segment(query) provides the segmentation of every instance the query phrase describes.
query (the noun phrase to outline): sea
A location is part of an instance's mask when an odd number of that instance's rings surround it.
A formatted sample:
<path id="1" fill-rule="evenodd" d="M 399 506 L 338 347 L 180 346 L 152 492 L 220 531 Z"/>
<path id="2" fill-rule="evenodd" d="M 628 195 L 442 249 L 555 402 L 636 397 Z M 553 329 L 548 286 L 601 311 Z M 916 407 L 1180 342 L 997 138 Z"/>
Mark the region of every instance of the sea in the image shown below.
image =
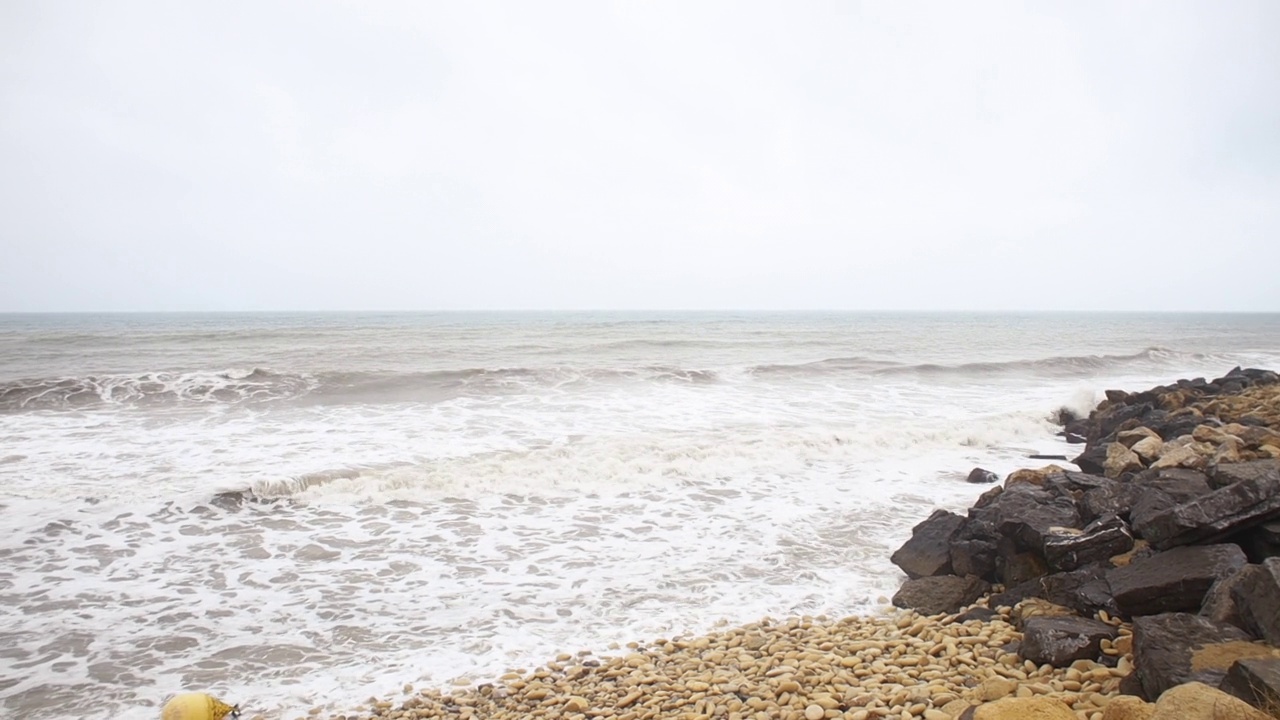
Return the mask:
<path id="1" fill-rule="evenodd" d="M 371 697 L 395 700 L 406 686 L 444 688 L 538 665 L 562 652 L 607 654 L 621 645 L 775 617 L 882 613 L 902 577 L 887 557 L 935 507 L 964 511 L 984 488 L 964 482 L 974 466 L 1003 473 L 1047 463 L 1027 456 L 1077 453 L 1054 434 L 1057 410 L 1086 413 L 1108 388 L 1141 389 L 1183 377 L 1220 376 L 1235 366 L 1280 368 L 1280 314 L 532 313 L 92 314 L 0 315 L 0 717 L 32 720 L 77 718 L 154 719 L 167 696 L 182 690 L 206 691 L 267 717 L 298 717 L 315 707 L 351 710 Z"/>

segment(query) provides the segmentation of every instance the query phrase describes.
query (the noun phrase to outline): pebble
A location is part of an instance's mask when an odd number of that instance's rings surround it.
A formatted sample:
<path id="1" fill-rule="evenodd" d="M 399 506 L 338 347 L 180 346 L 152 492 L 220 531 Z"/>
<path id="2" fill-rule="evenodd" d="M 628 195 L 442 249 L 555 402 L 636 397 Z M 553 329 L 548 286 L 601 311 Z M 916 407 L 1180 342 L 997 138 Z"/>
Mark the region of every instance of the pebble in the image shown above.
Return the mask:
<path id="1" fill-rule="evenodd" d="M 1001 648 L 1022 638 L 1010 621 L 1011 609 L 1003 608 L 987 622 L 954 623 L 954 615 L 923 616 L 910 611 L 870 617 L 770 619 L 697 637 L 627 644 L 623 654 L 574 665 L 575 657 L 564 653 L 532 671 L 518 670 L 476 687 L 457 687 L 448 692 L 422 689 L 401 704 L 374 700 L 360 712 L 329 715 L 327 720 L 424 720 L 465 718 L 503 720 L 532 717 L 547 720 L 686 718 L 690 720 L 749 720 L 783 718 L 794 720 L 951 720 L 968 706 L 1004 697 L 1050 696 L 1064 700 L 1083 720 L 1093 720 L 1119 692 L 1120 670 L 1083 660 L 1061 670 L 1024 661 Z M 1117 642 L 1110 649 L 1118 651 L 1121 669 L 1132 667 L 1128 644 Z M 1128 626 L 1120 625 L 1122 639 L 1128 637 Z"/>

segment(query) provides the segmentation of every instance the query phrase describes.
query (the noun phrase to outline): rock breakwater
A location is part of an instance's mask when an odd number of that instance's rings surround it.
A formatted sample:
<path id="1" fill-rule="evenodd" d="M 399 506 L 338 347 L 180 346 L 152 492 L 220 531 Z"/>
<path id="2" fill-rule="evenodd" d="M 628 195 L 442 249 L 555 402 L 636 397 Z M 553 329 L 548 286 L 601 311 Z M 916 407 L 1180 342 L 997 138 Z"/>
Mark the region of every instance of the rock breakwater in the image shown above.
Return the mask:
<path id="1" fill-rule="evenodd" d="M 939 510 L 919 524 L 892 560 L 910 577 L 893 600 L 897 606 L 956 612 L 972 598 L 957 589 L 989 584 L 996 592 L 987 600 L 991 607 L 1018 607 L 1032 599 L 1059 609 L 1056 615 L 1079 617 L 1034 623 L 1026 632 L 1021 650 L 1052 666 L 1087 658 L 1104 659 L 1093 649 L 1103 631 L 1084 618 L 1093 614 L 1134 622 L 1134 671 L 1121 690 L 1147 701 L 1192 682 L 1222 689 L 1261 705 L 1260 697 L 1277 697 L 1276 688 L 1241 690 L 1226 677 L 1269 677 L 1272 662 L 1280 672 L 1280 621 L 1280 455 L 1280 377 L 1272 371 L 1236 368 L 1221 378 L 1184 380 L 1136 393 L 1115 390 L 1086 418 L 1064 418 L 1066 438 L 1086 445 L 1074 462 L 1080 472 L 1054 465 L 1017 471 L 980 497 L 964 516 Z"/>

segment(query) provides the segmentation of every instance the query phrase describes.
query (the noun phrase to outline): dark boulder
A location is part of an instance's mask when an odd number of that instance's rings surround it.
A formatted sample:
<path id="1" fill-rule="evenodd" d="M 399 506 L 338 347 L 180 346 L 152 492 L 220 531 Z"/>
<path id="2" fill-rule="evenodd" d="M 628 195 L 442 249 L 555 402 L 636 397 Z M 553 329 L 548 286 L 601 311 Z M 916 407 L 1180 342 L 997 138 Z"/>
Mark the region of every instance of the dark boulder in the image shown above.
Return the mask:
<path id="1" fill-rule="evenodd" d="M 1280 460 L 1274 459 L 1264 459 L 1237 463 L 1227 463 L 1211 466 L 1209 470 L 1210 483 L 1215 488 L 1222 488 L 1240 482 L 1248 480 L 1255 481 L 1270 479 L 1274 481 L 1280 481 Z"/>
<path id="2" fill-rule="evenodd" d="M 1019 485 L 1005 491 L 992 505 L 996 521 L 996 529 L 1002 536 L 1013 538 L 1022 549 L 1041 551 L 1046 536 L 1056 527 L 1081 528 L 1079 514 L 1073 502 L 1068 498 L 1055 497 L 1047 491 L 1027 485 Z"/>
<path id="3" fill-rule="evenodd" d="M 1102 609 L 1115 615 L 1118 611 L 1111 596 L 1111 591 L 1106 578 L 1106 569 L 1098 564 L 1069 572 L 1051 574 L 1022 583 L 991 597 L 988 604 L 992 607 L 1007 606 L 1012 607 L 1029 598 L 1040 598 L 1053 604 L 1069 608 L 1083 615 L 1091 615 Z"/>
<path id="4" fill-rule="evenodd" d="M 1003 536 L 996 541 L 996 574 L 999 581 L 1007 586 L 1014 585 L 1045 575 L 1048 571 L 1047 563 L 1040 551 L 1024 549 L 1014 538 Z"/>
<path id="5" fill-rule="evenodd" d="M 1225 540 L 1241 545 L 1249 558 L 1250 562 L 1260 563 L 1271 557 L 1280 557 L 1280 520 L 1271 520 L 1228 536 Z"/>
<path id="6" fill-rule="evenodd" d="M 1199 612 L 1200 615 L 1216 622 L 1229 624 L 1244 629 L 1248 629 L 1241 617 L 1233 596 L 1233 590 L 1242 578 L 1256 566 L 1246 565 L 1229 575 L 1219 578 L 1209 589 Z"/>
<path id="7" fill-rule="evenodd" d="M 1144 491 L 1142 487 L 1132 482 L 1111 481 L 1110 483 L 1085 491 L 1078 505 L 1084 522 L 1091 522 L 1107 515 L 1113 515 L 1123 518 L 1129 517 L 1131 509 Z"/>
<path id="8" fill-rule="evenodd" d="M 1230 657 L 1230 652 L 1212 652 L 1215 647 L 1229 647 L 1248 642 L 1251 638 L 1238 628 L 1186 613 L 1167 613 L 1136 618 L 1133 623 L 1133 656 L 1135 672 L 1145 697 L 1157 698 L 1167 689 L 1188 682 L 1202 682 L 1213 687 L 1218 686 L 1234 658 L 1224 664 L 1224 659 Z"/>
<path id="9" fill-rule="evenodd" d="M 962 607 L 972 604 L 990 589 L 990 585 L 979 578 L 972 576 L 961 577 L 953 576 L 933 576 L 909 580 L 905 582 L 892 599 L 892 604 L 897 607 L 916 610 L 922 614 L 929 615 L 958 612 Z"/>
<path id="10" fill-rule="evenodd" d="M 1065 572 L 1087 565 L 1105 561 L 1113 556 L 1127 552 L 1134 546 L 1134 540 L 1126 524 L 1115 515 L 1099 518 L 1079 532 L 1065 532 L 1048 536 L 1044 544 L 1044 556 L 1050 572 Z"/>
<path id="11" fill-rule="evenodd" d="M 1212 542 L 1280 516 L 1280 478 L 1264 477 L 1238 482 L 1140 519 L 1135 512 L 1133 520 L 1135 532 L 1151 542 L 1154 547 L 1164 548 L 1195 543 Z"/>
<path id="12" fill-rule="evenodd" d="M 1126 566 L 1114 568 L 1107 572 L 1107 581 L 1117 606 L 1123 615 L 1136 616 L 1175 612 L 1195 612 L 1199 611 L 1209 590 L 1217 580 L 1234 572 L 1248 563 L 1244 554 L 1238 546 L 1231 544 L 1182 547 L 1135 560 Z"/>
<path id="13" fill-rule="evenodd" d="M 1105 468 L 1107 457 L 1107 448 L 1105 444 L 1090 444 L 1085 447 L 1084 451 L 1071 461 L 1079 467 L 1085 473 L 1101 475 L 1105 473 Z"/>
<path id="14" fill-rule="evenodd" d="M 917 578 L 951 573 L 950 544 L 953 537 L 965 522 L 965 517 L 943 510 L 936 510 L 933 514 L 913 528 L 912 535 L 891 557 L 891 562 L 900 568 L 911 578 Z"/>
<path id="15" fill-rule="evenodd" d="M 1069 498 L 1073 503 L 1078 503 L 1086 493 L 1092 490 L 1107 487 L 1117 482 L 1107 477 L 1079 472 L 1066 471 L 1048 476 L 1045 480 L 1043 487 L 1054 496 Z"/>
<path id="16" fill-rule="evenodd" d="M 993 581 L 997 579 L 997 546 L 995 541 L 979 537 L 970 537 L 953 540 L 950 547 L 950 559 L 954 573 L 961 575 L 972 575 Z"/>
<path id="17" fill-rule="evenodd" d="M 1228 670 L 1219 687 L 1224 691 L 1260 708 L 1280 708 L 1280 658 L 1272 657 L 1260 657 L 1258 658 L 1245 658 L 1235 661 Z"/>
<path id="18" fill-rule="evenodd" d="M 1170 468 L 1157 471 L 1147 471 L 1135 478 L 1132 484 L 1138 490 L 1132 501 L 1130 512 L 1131 527 L 1136 535 L 1145 538 L 1143 530 L 1152 518 L 1175 506 L 1209 494 L 1212 490 L 1205 475 L 1197 471 L 1178 468 Z"/>
<path id="19" fill-rule="evenodd" d="M 1251 565 L 1241 572 L 1231 588 L 1231 594 L 1245 628 L 1257 636 L 1273 644 L 1280 644 L 1280 558 L 1272 558 L 1259 565 Z"/>
<path id="20" fill-rule="evenodd" d="M 978 467 L 975 467 L 966 478 L 966 482 L 977 484 L 988 484 L 998 482 L 1000 478 L 996 473 Z"/>
<path id="21" fill-rule="evenodd" d="M 1080 617 L 1036 617 L 1025 620 L 1020 655 L 1039 665 L 1048 664 L 1054 667 L 1065 667 L 1078 660 L 1091 660 L 1099 656 L 1103 639 L 1115 640 L 1118 636 L 1118 630 L 1114 627 L 1096 620 Z"/>

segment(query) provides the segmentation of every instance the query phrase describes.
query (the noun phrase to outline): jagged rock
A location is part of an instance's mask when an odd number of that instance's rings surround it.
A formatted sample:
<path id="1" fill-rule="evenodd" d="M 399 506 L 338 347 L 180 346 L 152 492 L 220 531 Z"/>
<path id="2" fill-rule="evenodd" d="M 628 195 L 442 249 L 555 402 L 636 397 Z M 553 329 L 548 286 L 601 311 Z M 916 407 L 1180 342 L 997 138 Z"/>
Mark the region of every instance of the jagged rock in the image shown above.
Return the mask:
<path id="1" fill-rule="evenodd" d="M 1050 571 L 1059 572 L 1074 570 L 1085 565 L 1104 561 L 1113 556 L 1129 551 L 1134 546 L 1134 540 L 1126 524 L 1115 515 L 1097 519 L 1080 531 L 1072 531 L 1065 529 L 1046 538 L 1044 545 L 1044 556 Z"/>
<path id="2" fill-rule="evenodd" d="M 961 577 L 953 576 L 933 576 L 909 580 L 905 582 L 892 599 L 892 604 L 897 607 L 916 610 L 922 614 L 929 615 L 958 612 L 961 608 L 974 602 L 990 589 L 989 584 L 979 578 L 972 576 Z"/>
<path id="3" fill-rule="evenodd" d="M 1142 470 L 1144 466 L 1139 456 L 1129 448 L 1118 442 L 1107 446 L 1106 456 L 1103 466 L 1103 473 L 1110 478 L 1118 478 L 1128 473 Z"/>
<path id="4" fill-rule="evenodd" d="M 1232 664 L 1220 685 L 1220 689 L 1257 707 L 1265 707 L 1280 708 L 1280 658 L 1244 658 Z"/>
<path id="5" fill-rule="evenodd" d="M 1259 637 L 1273 644 L 1280 644 L 1280 558 L 1271 558 L 1259 565 L 1250 565 L 1241 572 L 1231 587 L 1231 594 L 1244 627 Z"/>
<path id="6" fill-rule="evenodd" d="M 1217 579 L 1207 592 L 1199 614 L 1215 622 L 1229 624 L 1243 629 L 1247 629 L 1243 619 L 1240 615 L 1232 593 L 1234 588 L 1253 565 L 1246 565 L 1232 573 Z"/>
<path id="7" fill-rule="evenodd" d="M 1241 700 L 1200 682 L 1189 682 L 1170 689 L 1159 697 L 1155 705 L 1155 711 L 1151 716 L 1151 720 L 1272 720 L 1271 716 L 1258 710 Z"/>
<path id="8" fill-rule="evenodd" d="M 1096 620 L 1080 617 L 1034 617 L 1024 622 L 1021 656 L 1034 662 L 1038 665 L 1047 664 L 1057 667 L 1065 667 L 1077 660 L 1098 658 L 1102 639 L 1114 640 L 1118 635 L 1118 630 L 1114 627 Z"/>
<path id="9" fill-rule="evenodd" d="M 1173 612 L 1195 612 L 1200 609 L 1209 590 L 1217 580 L 1244 566 L 1248 561 L 1239 546 L 1231 544 L 1182 547 L 1133 561 L 1127 566 L 1114 568 L 1107 572 L 1107 580 L 1117 607 L 1125 615 L 1134 616 Z"/>
<path id="10" fill-rule="evenodd" d="M 965 522 L 965 517 L 943 510 L 937 510 L 925 520 L 915 526 L 912 531 L 912 535 L 891 557 L 891 562 L 900 568 L 911 578 L 915 578 L 949 574 L 952 570 L 950 556 L 950 542 Z"/>
<path id="11" fill-rule="evenodd" d="M 987 484 L 994 483 L 999 481 L 999 476 L 995 473 L 976 466 L 966 477 L 966 482 L 977 484 Z"/>
<path id="12" fill-rule="evenodd" d="M 1078 504 L 1084 522 L 1091 522 L 1107 515 L 1113 515 L 1123 518 L 1129 517 L 1131 509 L 1144 492 L 1144 488 L 1136 483 L 1112 481 L 1108 484 L 1086 491 Z"/>
<path id="13" fill-rule="evenodd" d="M 1261 477 L 1254 479 L 1241 481 L 1143 518 L 1134 517 L 1134 530 L 1158 549 L 1200 542 L 1210 542 L 1280 516 L 1280 478 Z"/>
<path id="14" fill-rule="evenodd" d="M 1133 661 L 1136 675 L 1145 698 L 1157 698 L 1168 689 L 1186 682 L 1196 681 L 1215 686 L 1219 684 L 1242 646 L 1255 647 L 1246 633 L 1238 628 L 1186 613 L 1168 613 L 1135 618 L 1133 622 Z"/>
<path id="15" fill-rule="evenodd" d="M 1208 463 L 1207 455 L 1197 452 L 1195 446 L 1178 446 L 1170 448 L 1166 445 L 1165 451 L 1156 461 L 1151 464 L 1151 468 L 1156 469 L 1177 468 L 1204 469 Z"/>
<path id="16" fill-rule="evenodd" d="M 1257 481 L 1269 478 L 1280 483 L 1280 461 L 1272 459 L 1266 459 L 1239 463 L 1215 465 L 1209 469 L 1210 484 L 1215 488 L 1220 488 L 1247 480 Z"/>
<path id="17" fill-rule="evenodd" d="M 1116 434 L 1116 441 L 1120 443 L 1126 447 L 1131 448 L 1137 443 L 1145 439 L 1153 438 L 1159 440 L 1160 436 L 1154 431 L 1144 426 L 1141 426 L 1126 430 L 1121 431 Z"/>

